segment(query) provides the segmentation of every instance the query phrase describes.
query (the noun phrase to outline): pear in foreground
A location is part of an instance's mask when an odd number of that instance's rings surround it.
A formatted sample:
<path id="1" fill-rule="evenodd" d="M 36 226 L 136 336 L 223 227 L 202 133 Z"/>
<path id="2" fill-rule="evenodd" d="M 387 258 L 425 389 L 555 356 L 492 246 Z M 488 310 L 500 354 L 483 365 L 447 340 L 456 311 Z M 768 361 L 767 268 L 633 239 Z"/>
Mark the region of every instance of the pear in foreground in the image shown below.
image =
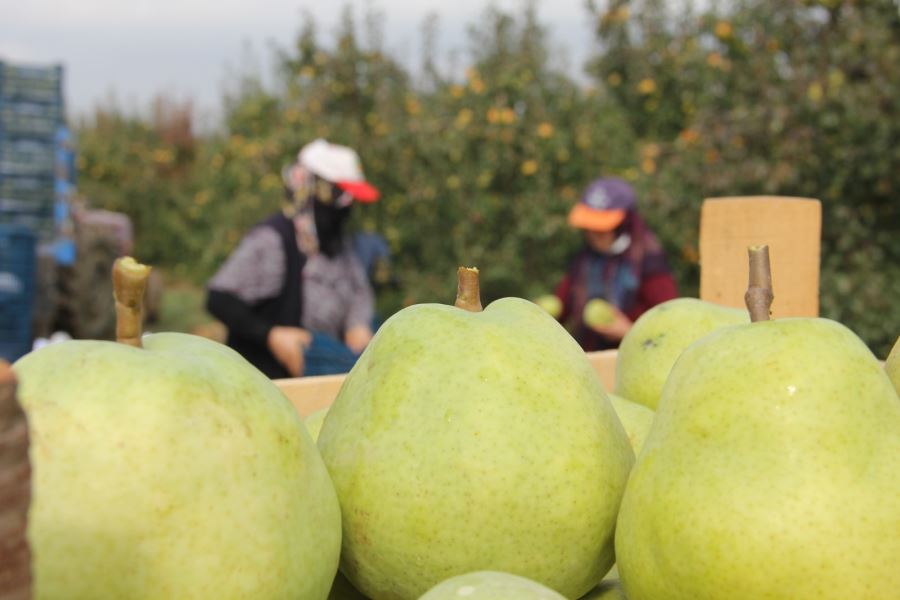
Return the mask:
<path id="1" fill-rule="evenodd" d="M 785 319 L 759 322 L 717 331 L 689 346 L 679 358 L 666 383 L 653 427 L 631 475 L 619 516 L 616 538 L 617 565 L 629 600 L 728 598 L 732 600 L 846 599 L 888 600 L 896 597 L 900 584 L 900 403 L 886 375 L 868 348 L 845 326 L 823 319 Z"/>
<path id="2" fill-rule="evenodd" d="M 652 425 L 655 414 L 652 410 L 643 405 L 632 402 L 615 394 L 607 394 L 625 430 L 635 455 L 638 456 L 648 435 Z"/>
<path id="3" fill-rule="evenodd" d="M 884 368 L 896 391 L 900 394 L 900 338 L 898 338 L 894 345 L 885 362 Z"/>
<path id="4" fill-rule="evenodd" d="M 230 348 L 194 335 L 162 333 L 141 338 L 139 328 L 120 328 L 122 342 L 72 341 L 47 346 L 22 358 L 14 365 L 31 430 L 34 477 L 28 536 L 32 548 L 36 598 L 76 600 L 190 598 L 325 599 L 336 571 L 341 537 L 339 505 L 323 462 L 292 405 L 271 381 Z"/>
<path id="5" fill-rule="evenodd" d="M 560 594 L 532 580 L 519 576 L 501 572 L 481 571 L 453 577 L 440 583 L 421 596 L 420 600 L 457 600 L 464 598 L 471 600 L 566 600 Z"/>
<path id="6" fill-rule="evenodd" d="M 392 316 L 380 329 L 344 382 L 320 434 L 318 445 L 338 492 L 344 527 L 341 569 L 362 593 L 373 598 L 415 599 L 438 583 L 456 574 L 487 570 L 523 575 L 574 599 L 596 586 L 613 562 L 612 537 L 620 496 L 634 457 L 628 439 L 583 350 L 559 324 L 535 304 L 518 298 L 498 299 L 482 312 L 435 304 L 413 305 Z"/>
<path id="7" fill-rule="evenodd" d="M 623 339 L 618 350 L 617 359 L 615 393 L 629 400 L 656 410 L 665 380 L 680 354 L 690 343 L 719 328 L 748 323 L 749 317 L 746 311 L 730 308 L 693 298 L 679 298 L 659 304 L 639 317 Z"/>

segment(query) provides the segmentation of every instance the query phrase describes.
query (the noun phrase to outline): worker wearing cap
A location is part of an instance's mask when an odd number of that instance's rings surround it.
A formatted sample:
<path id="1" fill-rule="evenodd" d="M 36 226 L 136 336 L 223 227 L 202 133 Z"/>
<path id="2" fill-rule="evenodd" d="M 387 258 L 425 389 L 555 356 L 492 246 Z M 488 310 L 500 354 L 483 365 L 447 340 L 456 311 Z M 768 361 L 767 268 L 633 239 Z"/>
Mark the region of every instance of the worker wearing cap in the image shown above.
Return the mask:
<path id="1" fill-rule="evenodd" d="M 616 348 L 633 323 L 643 312 L 660 303 L 677 297 L 677 289 L 661 246 L 656 237 L 637 213 L 635 192 L 629 184 L 618 178 L 602 178 L 591 183 L 567 216 L 569 224 L 583 232 L 585 244 L 575 257 L 555 292 L 564 307 L 559 318 L 586 351 Z M 593 298 L 600 298 L 611 304 L 614 310 L 614 318 L 607 324 L 590 326 L 583 321 L 584 306 Z"/>
<path id="2" fill-rule="evenodd" d="M 207 310 L 228 327 L 227 343 L 268 376 L 273 378 L 346 371 L 371 339 L 374 310 L 373 294 L 365 271 L 343 230 L 353 203 L 372 203 L 379 198 L 379 191 L 365 180 L 357 153 L 349 148 L 318 139 L 302 147 L 294 163 L 285 168 L 282 174 L 289 202 L 286 208 L 251 228 L 208 284 Z M 317 357 L 315 373 L 309 373 L 313 356 Z"/>

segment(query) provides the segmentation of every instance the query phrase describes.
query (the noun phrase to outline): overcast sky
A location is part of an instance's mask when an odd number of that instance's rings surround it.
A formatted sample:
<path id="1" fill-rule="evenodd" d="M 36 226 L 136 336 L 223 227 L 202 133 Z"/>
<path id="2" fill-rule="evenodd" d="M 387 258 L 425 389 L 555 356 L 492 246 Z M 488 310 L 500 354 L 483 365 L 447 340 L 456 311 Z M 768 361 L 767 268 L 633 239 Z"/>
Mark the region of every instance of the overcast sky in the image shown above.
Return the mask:
<path id="1" fill-rule="evenodd" d="M 272 45 L 288 46 L 298 31 L 305 11 L 314 15 L 324 34 L 334 29 L 344 6 L 351 5 L 361 14 L 368 5 L 384 13 L 387 48 L 396 56 L 411 61 L 420 47 L 421 24 L 426 15 L 436 12 L 440 17 L 440 50 L 466 48 L 465 26 L 478 20 L 491 5 L 510 10 L 522 10 L 523 0 L 291 0 L 0 0 L 0 60 L 36 63 L 61 62 L 66 66 L 66 89 L 69 117 L 80 115 L 113 94 L 120 105 L 132 108 L 144 108 L 152 97 L 161 92 L 194 100 L 195 105 L 211 119 L 217 112 L 226 74 L 244 62 L 249 53 L 264 72 L 269 72 Z M 591 28 L 583 0 L 537 0 L 540 21 L 549 27 L 553 45 L 565 51 L 574 70 L 579 69 L 591 42 Z"/>

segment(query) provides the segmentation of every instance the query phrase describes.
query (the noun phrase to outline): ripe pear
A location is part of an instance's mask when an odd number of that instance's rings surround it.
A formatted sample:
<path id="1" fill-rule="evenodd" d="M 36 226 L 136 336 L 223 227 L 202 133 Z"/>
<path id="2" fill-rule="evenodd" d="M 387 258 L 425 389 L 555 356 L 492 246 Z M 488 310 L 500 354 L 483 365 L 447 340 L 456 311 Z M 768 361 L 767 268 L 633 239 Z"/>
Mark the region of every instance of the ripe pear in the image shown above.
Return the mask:
<path id="1" fill-rule="evenodd" d="M 718 330 L 688 346 L 672 369 L 650 434 L 632 472 L 621 507 L 616 534 L 617 566 L 629 600 L 670 599 L 790 600 L 864 598 L 871 600 L 894 599 L 900 586 L 900 403 L 880 365 L 864 343 L 844 325 L 824 319 L 798 318 L 769 321 L 756 318 L 754 323 Z"/>
<path id="2" fill-rule="evenodd" d="M 896 391 L 900 394 L 900 338 L 898 338 L 885 362 L 884 368 Z"/>
<path id="3" fill-rule="evenodd" d="M 286 598 L 325 599 L 337 568 L 341 536 L 339 504 L 323 462 L 292 405 L 271 381 L 230 348 L 197 336 L 169 333 L 144 336 L 121 323 L 130 307 L 120 301 L 120 342 L 74 340 L 51 345 L 24 356 L 14 366 L 32 434 L 33 496 L 29 525 L 36 598 L 92 599 L 229 598 L 279 599 Z"/>
<path id="4" fill-rule="evenodd" d="M 602 326 L 611 324 L 615 319 L 615 310 L 609 302 L 600 298 L 595 298 L 590 300 L 586 303 L 582 314 L 584 323 L 590 327 Z"/>
<path id="5" fill-rule="evenodd" d="M 559 318 L 562 313 L 563 307 L 562 301 L 555 295 L 551 294 L 546 294 L 540 296 L 534 300 L 534 303 L 538 305 L 554 318 Z"/>
<path id="6" fill-rule="evenodd" d="M 652 410 L 644 406 L 630 401 L 615 394 L 607 394 L 625 430 L 635 455 L 638 456 L 651 428 L 655 414 Z"/>
<path id="7" fill-rule="evenodd" d="M 421 596 L 419 600 L 458 600 L 463 597 L 472 600 L 566 600 L 559 593 L 527 578 L 503 572 L 485 571 L 480 571 L 452 577 L 436 585 Z"/>
<path id="8" fill-rule="evenodd" d="M 692 298 L 679 298 L 659 304 L 640 316 L 622 340 L 617 356 L 615 393 L 632 401 L 656 410 L 664 383 L 677 358 L 690 343 L 719 328 L 750 322 L 747 312 Z"/>
<path id="9" fill-rule="evenodd" d="M 457 306 L 418 304 L 398 312 L 383 325 L 347 377 L 321 430 L 318 445 L 337 489 L 344 525 L 341 570 L 362 593 L 373 598 L 414 599 L 448 577 L 476 571 L 499 571 L 526 576 L 573 599 L 593 588 L 613 563 L 612 536 L 619 500 L 634 457 L 627 436 L 582 349 L 558 323 L 532 302 L 516 298 L 499 299 L 482 311 L 470 276 L 478 271 L 462 271 Z"/>

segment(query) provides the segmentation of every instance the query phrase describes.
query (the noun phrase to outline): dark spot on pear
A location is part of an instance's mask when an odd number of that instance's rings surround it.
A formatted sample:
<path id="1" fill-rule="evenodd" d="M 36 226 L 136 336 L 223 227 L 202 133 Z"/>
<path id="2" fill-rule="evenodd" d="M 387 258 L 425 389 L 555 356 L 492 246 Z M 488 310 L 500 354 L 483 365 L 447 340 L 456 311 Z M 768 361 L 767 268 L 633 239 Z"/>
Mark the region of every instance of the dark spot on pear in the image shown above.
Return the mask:
<path id="1" fill-rule="evenodd" d="M 661 340 L 665 334 L 660 334 L 660 335 L 647 339 L 642 342 L 642 348 L 646 350 L 647 349 L 653 348 L 658 346 Z"/>

